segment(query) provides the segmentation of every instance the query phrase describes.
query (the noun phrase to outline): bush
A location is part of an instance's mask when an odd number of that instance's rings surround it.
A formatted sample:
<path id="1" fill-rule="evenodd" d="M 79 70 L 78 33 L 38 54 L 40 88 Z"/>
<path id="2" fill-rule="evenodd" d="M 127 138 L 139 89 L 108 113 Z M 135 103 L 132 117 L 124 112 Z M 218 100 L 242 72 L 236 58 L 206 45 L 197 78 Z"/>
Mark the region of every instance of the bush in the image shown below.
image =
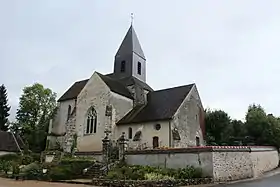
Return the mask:
<path id="1" fill-rule="evenodd" d="M 37 180 L 41 179 L 42 175 L 43 175 L 42 170 L 42 169 L 38 163 L 34 162 L 35 163 L 32 163 L 23 167 L 20 172 L 20 175 L 24 178 L 30 180 Z"/>
<path id="2" fill-rule="evenodd" d="M 41 160 L 41 154 L 37 153 L 31 153 L 30 155 L 33 159 L 33 161 L 37 161 L 40 162 Z"/>
<path id="3" fill-rule="evenodd" d="M 167 180 L 180 179 L 184 179 L 201 178 L 202 176 L 202 170 L 191 166 L 181 169 L 163 168 L 148 166 L 140 166 L 136 165 L 130 166 L 126 165 L 122 166 L 119 165 L 114 168 L 110 171 L 108 173 L 106 177 L 106 178 L 111 179 L 115 179 L 120 180 L 124 179 L 137 180 L 149 179 L 150 180 L 158 180 L 162 179 Z"/>
<path id="4" fill-rule="evenodd" d="M 68 180 L 72 179 L 72 174 L 71 167 L 69 166 L 54 166 L 56 167 L 52 167 L 49 171 L 48 177 L 49 179 L 57 181 L 58 180 Z"/>
<path id="5" fill-rule="evenodd" d="M 48 166 L 44 168 L 49 168 L 49 178 L 52 180 L 66 180 L 75 179 L 83 177 L 83 170 L 94 164 L 95 162 L 94 160 L 86 158 L 72 158 L 68 157 L 70 158 L 65 158 L 61 160 L 60 164 L 56 166 L 46 165 Z"/>
<path id="6" fill-rule="evenodd" d="M 22 156 L 21 157 L 21 164 L 24 165 L 28 165 L 32 163 L 33 161 L 33 157 L 29 155 L 24 155 Z"/>
<path id="7" fill-rule="evenodd" d="M 16 154 L 8 154 L 0 156 L 0 160 L 5 161 L 16 161 L 20 159 L 20 155 Z"/>
<path id="8" fill-rule="evenodd" d="M 12 166 L 12 161 L 6 160 L 0 160 L 0 171 L 2 171 L 6 173 L 11 170 Z"/>
<path id="9" fill-rule="evenodd" d="M 158 173 L 146 173 L 145 175 L 145 179 L 148 180 L 174 180 L 174 177 L 168 176 L 169 175 L 165 175 Z"/>

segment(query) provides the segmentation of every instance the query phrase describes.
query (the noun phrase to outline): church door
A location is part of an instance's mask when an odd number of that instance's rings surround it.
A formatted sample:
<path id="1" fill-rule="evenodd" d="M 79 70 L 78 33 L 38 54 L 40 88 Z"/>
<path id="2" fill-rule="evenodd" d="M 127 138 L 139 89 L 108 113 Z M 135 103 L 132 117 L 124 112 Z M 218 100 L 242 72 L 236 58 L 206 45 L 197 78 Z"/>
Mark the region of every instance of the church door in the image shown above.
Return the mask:
<path id="1" fill-rule="evenodd" d="M 154 138 L 153 136 L 153 148 L 155 148 L 159 147 L 159 139 L 156 135 Z"/>

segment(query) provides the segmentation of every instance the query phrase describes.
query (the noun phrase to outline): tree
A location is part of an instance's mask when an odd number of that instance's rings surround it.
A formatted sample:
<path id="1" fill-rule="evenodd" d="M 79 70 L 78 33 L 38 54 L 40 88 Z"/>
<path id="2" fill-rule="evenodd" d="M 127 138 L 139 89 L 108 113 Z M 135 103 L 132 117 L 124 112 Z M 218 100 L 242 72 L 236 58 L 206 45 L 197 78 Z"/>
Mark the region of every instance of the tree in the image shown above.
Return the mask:
<path id="1" fill-rule="evenodd" d="M 229 134 L 231 131 L 231 124 L 230 126 L 231 120 L 228 114 L 225 112 L 221 110 L 214 110 L 216 111 L 207 110 L 206 113 L 205 120 L 206 134 L 207 140 L 206 140 L 209 144 L 213 144 L 213 142 L 216 144 L 220 145 L 227 142 L 229 138 Z"/>
<path id="2" fill-rule="evenodd" d="M 26 143 L 28 144 L 30 150 L 35 152 L 39 152 L 43 151 L 45 147 L 49 121 L 55 113 L 56 105 L 56 93 L 52 92 L 52 90 L 48 88 L 44 88 L 44 86 L 36 82 L 34 85 L 27 87 L 23 88 L 23 93 L 20 98 L 19 107 L 16 115 L 17 125 L 17 130 L 20 129 L 21 135 Z"/>
<path id="3" fill-rule="evenodd" d="M 2 84 L 0 87 L 0 130 L 5 131 L 9 130 L 8 129 L 8 123 L 7 125 L 9 115 L 10 107 L 8 105 L 7 91 L 5 86 Z"/>
<path id="4" fill-rule="evenodd" d="M 231 123 L 233 136 L 236 137 L 244 137 L 246 134 L 246 132 L 244 124 L 241 120 L 232 120 Z"/>
<path id="5" fill-rule="evenodd" d="M 248 133 L 246 134 L 249 136 L 253 138 L 254 138 L 256 144 L 259 145 L 263 145 L 265 141 L 264 140 L 265 132 L 269 126 L 269 122 L 266 114 L 263 108 L 259 105 L 257 105 L 253 104 L 248 107 L 248 110 L 246 115 L 246 119 L 245 126 Z"/>

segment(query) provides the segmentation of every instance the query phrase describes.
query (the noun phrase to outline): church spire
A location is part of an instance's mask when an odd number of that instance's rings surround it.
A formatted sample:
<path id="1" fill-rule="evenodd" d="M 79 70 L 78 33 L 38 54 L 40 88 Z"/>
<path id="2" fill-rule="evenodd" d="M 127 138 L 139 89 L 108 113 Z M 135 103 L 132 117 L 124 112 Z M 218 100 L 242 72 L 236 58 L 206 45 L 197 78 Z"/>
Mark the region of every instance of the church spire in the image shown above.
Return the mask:
<path id="1" fill-rule="evenodd" d="M 134 53 L 145 60 L 145 56 L 139 41 L 135 31 L 133 27 L 132 23 L 131 21 L 131 25 L 124 38 L 116 54 L 116 58 L 118 56 L 131 54 Z"/>
<path id="2" fill-rule="evenodd" d="M 146 59 L 143 51 L 135 31 L 132 24 L 131 25 L 126 34 L 115 56 L 114 69 L 114 75 L 119 78 L 122 78 L 135 77 L 140 80 L 144 82 L 146 82 Z"/>

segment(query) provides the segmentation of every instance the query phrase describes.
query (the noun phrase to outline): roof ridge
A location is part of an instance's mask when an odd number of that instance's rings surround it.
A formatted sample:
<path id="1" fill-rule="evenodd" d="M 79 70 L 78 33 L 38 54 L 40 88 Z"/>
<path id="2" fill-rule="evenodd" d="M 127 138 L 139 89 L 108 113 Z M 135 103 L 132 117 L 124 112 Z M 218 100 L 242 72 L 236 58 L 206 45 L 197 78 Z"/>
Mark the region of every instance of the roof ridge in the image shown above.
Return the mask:
<path id="1" fill-rule="evenodd" d="M 192 83 L 187 85 L 182 85 L 169 88 L 162 89 L 153 91 L 152 94 L 154 92 L 158 92 L 170 90 L 180 88 L 191 86 L 194 86 L 195 84 L 196 83 Z"/>
<path id="2" fill-rule="evenodd" d="M 76 81 L 75 83 L 83 82 L 84 81 L 88 81 L 90 79 L 84 79 L 82 80 Z"/>

